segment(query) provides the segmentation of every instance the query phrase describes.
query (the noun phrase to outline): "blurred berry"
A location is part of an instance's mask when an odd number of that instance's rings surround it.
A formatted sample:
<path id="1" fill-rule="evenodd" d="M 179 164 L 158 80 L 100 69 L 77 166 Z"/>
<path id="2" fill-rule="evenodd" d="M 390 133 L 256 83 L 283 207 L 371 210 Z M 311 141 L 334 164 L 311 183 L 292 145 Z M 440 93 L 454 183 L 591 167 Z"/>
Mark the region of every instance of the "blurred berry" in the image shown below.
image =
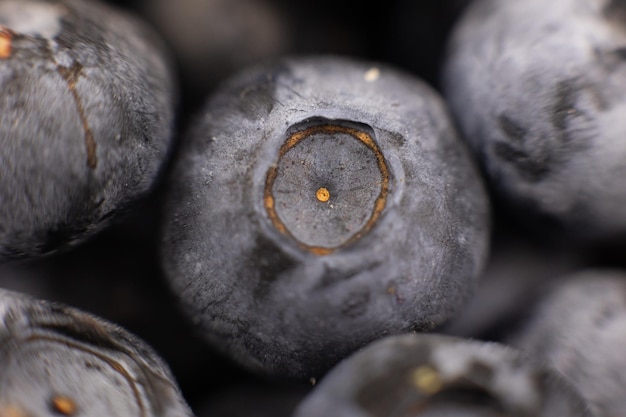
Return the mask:
<path id="1" fill-rule="evenodd" d="M 622 208 L 626 203 L 626 154 L 623 137 L 626 133 L 626 124 L 622 116 L 626 108 L 625 57 L 626 35 L 625 5 L 618 1 L 557 0 L 548 3 L 538 0 L 515 2 L 504 0 L 476 0 L 467 10 L 450 41 L 449 57 L 444 74 L 446 96 L 463 133 L 481 158 L 496 189 L 510 201 L 509 210 L 517 211 L 520 219 L 528 218 L 531 212 L 557 226 L 553 231 L 585 240 L 595 241 L 622 239 L 626 236 L 626 212 Z M 548 234 L 550 229 L 538 227 L 541 233 Z"/>
<path id="2" fill-rule="evenodd" d="M 558 370 L 574 385 L 593 407 L 598 416 L 615 416 L 622 415 L 626 409 L 626 358 L 622 349 L 626 342 L 626 272 L 617 270 L 606 270 L 594 269 L 563 276 L 563 281 L 550 292 L 538 299 L 538 305 L 531 309 L 531 318 L 524 327 L 515 337 L 511 337 L 511 343 L 540 360 L 544 361 Z"/>
<path id="3" fill-rule="evenodd" d="M 0 415 L 5 416 L 105 416 L 109 415 L 130 416 L 169 416 L 174 417 L 191 416 L 191 412 L 181 395 L 167 366 L 148 346 L 121 328 L 96 317 L 62 305 L 37 300 L 14 292 L 0 290 L 0 399 Z"/>
<path id="4" fill-rule="evenodd" d="M 64 0 L 50 1 L 28 0 L 1 0 L 0 5 L 0 261 L 47 253 L 78 243 L 104 226 L 150 189 L 170 146 L 175 100 L 170 70 L 157 36 L 137 19 L 95 1 Z"/>
<path id="5" fill-rule="evenodd" d="M 427 416 L 434 417 L 485 417 L 508 416 L 513 417 L 592 416 L 582 399 L 557 373 L 541 366 L 510 348 L 503 345 L 430 334 L 392 336 L 374 343 L 345 360 L 332 370 L 298 407 L 293 417 L 320 417 L 324 416 L 351 417 Z"/>

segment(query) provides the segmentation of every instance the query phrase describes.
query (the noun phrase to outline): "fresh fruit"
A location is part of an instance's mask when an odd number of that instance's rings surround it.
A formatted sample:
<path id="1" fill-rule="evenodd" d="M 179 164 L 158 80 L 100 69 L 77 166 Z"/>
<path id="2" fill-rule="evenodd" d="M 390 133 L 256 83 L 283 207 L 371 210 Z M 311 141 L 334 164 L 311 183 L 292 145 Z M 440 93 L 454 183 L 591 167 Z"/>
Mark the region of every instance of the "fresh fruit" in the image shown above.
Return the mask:
<path id="1" fill-rule="evenodd" d="M 168 368 L 150 347 L 124 330 L 99 318 L 63 305 L 34 299 L 15 292 L 0 289 L 0 400 L 0 417 L 42 416 L 151 416 L 174 417 L 191 416 L 191 412 L 181 395 Z"/>
<path id="2" fill-rule="evenodd" d="M 622 414 L 626 408 L 626 359 L 621 348 L 626 342 L 626 272 L 620 270 L 590 269 L 562 277 L 551 291 L 536 300 L 536 304 L 527 314 L 531 317 L 522 330 L 510 339 L 510 343 L 556 368 L 575 386 L 599 416 L 614 416 Z"/>
<path id="3" fill-rule="evenodd" d="M 622 208 L 626 203 L 626 151 L 623 138 L 626 132 L 623 116 L 626 106 L 625 64 L 626 26 L 624 2 L 615 1 L 554 0 L 548 3 L 538 0 L 518 2 L 505 0 L 477 0 L 470 5 L 450 40 L 449 55 L 444 74 L 445 95 L 462 132 L 482 160 L 495 187 L 510 203 L 509 210 L 518 212 L 518 218 L 528 219 L 533 213 L 556 225 L 557 235 L 595 242 L 622 239 L 626 236 L 626 212 Z M 538 228 L 545 237 L 550 229 Z"/>
<path id="4" fill-rule="evenodd" d="M 103 227 L 151 188 L 170 145 L 175 97 L 170 71 L 158 37 L 136 18 L 94 1 L 70 0 L 1 0 L 0 5 L 0 261 L 52 252 L 81 241 Z"/>
<path id="5" fill-rule="evenodd" d="M 471 294 L 487 254 L 489 231 L 489 206 L 482 183 L 466 148 L 458 139 L 439 96 L 419 80 L 387 66 L 335 57 L 287 58 L 243 72 L 230 80 L 212 97 L 185 138 L 171 176 L 165 211 L 162 251 L 165 271 L 186 309 L 208 339 L 247 366 L 277 374 L 303 378 L 316 377 L 356 349 L 384 335 L 432 329 L 460 308 Z"/>
<path id="6" fill-rule="evenodd" d="M 345 360 L 330 372 L 296 410 L 293 417 L 319 417 L 331 415 L 341 417 L 431 416 L 445 417 L 462 416 L 490 417 L 503 416 L 511 417 L 591 416 L 583 400 L 555 371 L 543 367 L 512 349 L 500 344 L 469 340 L 433 334 L 392 336 L 376 342 Z"/>

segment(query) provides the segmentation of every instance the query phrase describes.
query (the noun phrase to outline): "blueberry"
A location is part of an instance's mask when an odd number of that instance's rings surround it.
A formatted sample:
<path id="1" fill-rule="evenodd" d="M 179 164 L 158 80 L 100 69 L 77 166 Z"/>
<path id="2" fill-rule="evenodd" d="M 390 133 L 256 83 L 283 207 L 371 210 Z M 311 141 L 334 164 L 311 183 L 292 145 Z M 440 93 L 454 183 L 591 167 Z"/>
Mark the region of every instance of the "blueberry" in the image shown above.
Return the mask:
<path id="1" fill-rule="evenodd" d="M 626 108 L 625 64 L 626 24 L 624 2 L 607 0 L 589 2 L 573 0 L 511 2 L 504 0 L 478 0 L 471 5 L 452 36 L 444 77 L 446 97 L 463 133 L 481 157 L 496 187 L 512 204 L 539 215 L 558 225 L 563 233 L 585 240 L 615 239 L 626 234 L 626 212 L 622 208 L 626 203 L 626 150 L 623 139 L 626 129 L 622 115 Z"/>
<path id="2" fill-rule="evenodd" d="M 12 417 L 39 416 L 169 416 L 174 417 L 191 416 L 191 412 L 181 395 L 168 368 L 150 347 L 126 331 L 97 317 L 63 305 L 35 299 L 15 292 L 0 289 L 0 409 L 0 415 Z"/>
<path id="3" fill-rule="evenodd" d="M 166 274 L 188 312 L 209 339 L 245 365 L 272 373 L 306 378 L 318 376 L 354 350 L 383 335 L 432 329 L 458 309 L 470 295 L 487 253 L 489 205 L 481 180 L 464 145 L 457 138 L 440 97 L 425 84 L 390 67 L 335 57 L 286 58 L 250 69 L 232 78 L 212 97 L 183 142 L 171 178 L 163 228 L 162 255 Z"/>
<path id="4" fill-rule="evenodd" d="M 508 416 L 512 417 L 573 416 L 591 416 L 585 403 L 571 386 L 552 370 L 545 368 L 511 348 L 496 343 L 477 341 L 433 334 L 390 336 L 374 343 L 343 361 L 329 373 L 298 407 L 293 417 L 312 417 L 333 415 L 339 417 L 427 416 L 450 417 L 454 416 L 481 417 Z"/>
<path id="5" fill-rule="evenodd" d="M 626 400 L 623 395 L 626 390 L 626 360 L 622 348 L 626 342 L 626 272 L 618 270 L 608 270 L 593 269 L 563 276 L 556 287 L 539 299 L 538 305 L 531 310 L 531 318 L 517 335 L 511 338 L 510 342 L 537 358 L 555 367 L 574 385 L 593 407 L 598 416 L 610 416 L 623 414 L 626 407 Z"/>
<path id="6" fill-rule="evenodd" d="M 80 241 L 102 227 L 150 189 L 168 150 L 173 122 L 174 92 L 170 69 L 157 36 L 137 19 L 97 2 L 72 0 L 2 0 L 0 4 L 0 260 L 47 253 Z"/>

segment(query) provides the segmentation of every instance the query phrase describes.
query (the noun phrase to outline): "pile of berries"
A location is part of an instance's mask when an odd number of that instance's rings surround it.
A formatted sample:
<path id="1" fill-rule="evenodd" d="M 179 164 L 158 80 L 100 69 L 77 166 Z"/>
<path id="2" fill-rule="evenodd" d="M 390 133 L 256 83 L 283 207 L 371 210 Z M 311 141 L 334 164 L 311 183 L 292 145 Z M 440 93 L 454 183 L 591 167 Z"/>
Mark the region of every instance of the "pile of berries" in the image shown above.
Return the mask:
<path id="1" fill-rule="evenodd" d="M 283 0 L 130 0 L 0 0 L 0 417 L 79 416 L 272 416 L 276 417 L 455 416 L 613 416 L 626 414 L 626 358 L 620 349 L 626 342 L 626 76 L 626 3 L 615 0 L 500 0 L 392 1 L 374 8 L 349 0 L 297 4 Z"/>

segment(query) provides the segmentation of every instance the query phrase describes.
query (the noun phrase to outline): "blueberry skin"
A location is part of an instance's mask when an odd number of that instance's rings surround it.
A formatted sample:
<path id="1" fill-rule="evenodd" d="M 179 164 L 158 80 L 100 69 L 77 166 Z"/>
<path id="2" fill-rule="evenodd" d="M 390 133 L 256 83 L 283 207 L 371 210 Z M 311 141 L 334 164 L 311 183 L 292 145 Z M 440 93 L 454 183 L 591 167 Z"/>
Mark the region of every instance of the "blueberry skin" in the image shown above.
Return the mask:
<path id="1" fill-rule="evenodd" d="M 407 416 L 454 417 L 496 417 L 591 416 L 589 409 L 577 392 L 555 372 L 542 366 L 511 348 L 500 344 L 432 334 L 409 334 L 389 337 L 374 343 L 344 360 L 330 372 L 325 377 L 297 408 L 294 417 L 318 417 L 330 415 L 341 417 Z"/>
<path id="2" fill-rule="evenodd" d="M 599 416 L 622 415 L 626 407 L 626 400 L 623 395 L 626 390 L 626 359 L 623 353 L 623 347 L 626 342 L 626 272 L 619 270 L 604 270 L 594 269 L 580 272 L 562 277 L 562 282 L 541 298 L 531 312 L 531 317 L 524 328 L 515 336 L 510 338 L 510 343 L 558 369 L 579 391 Z"/>
<path id="3" fill-rule="evenodd" d="M 0 400 L 0 416 L 103 416 L 107 415 L 180 417 L 192 415 L 179 390 L 167 366 L 148 345 L 123 329 L 99 318 L 64 305 L 35 299 L 12 291 L 0 290 Z"/>
<path id="4" fill-rule="evenodd" d="M 492 181 L 513 207 L 520 206 L 555 222 L 562 233 L 586 240 L 615 239 L 626 235 L 626 213 L 622 208 L 626 203 L 626 149 L 623 138 L 626 132 L 623 114 L 626 109 L 626 67 L 624 63 L 626 40 L 626 16 L 623 2 L 606 0 L 558 0 L 547 4 L 540 0 L 517 2 L 502 0 L 477 0 L 469 7 L 451 38 L 443 78 L 445 95 L 461 131 L 482 159 Z"/>
<path id="5" fill-rule="evenodd" d="M 80 241 L 101 228 L 150 189 L 170 146 L 175 96 L 171 70 L 159 39 L 146 25 L 133 17 L 94 1 L 62 0 L 57 1 L 1 0 L 0 5 L 0 261 L 47 253 Z"/>
<path id="6" fill-rule="evenodd" d="M 167 277 L 192 318 L 209 340 L 249 367 L 275 374 L 303 378 L 317 377 L 354 350 L 386 334 L 430 330 L 453 314 L 470 296 L 487 254 L 489 227 L 489 205 L 481 180 L 464 145 L 458 140 L 440 97 L 423 83 L 391 68 L 337 57 L 287 58 L 245 71 L 230 80 L 210 100 L 185 139 L 171 176 L 170 189 L 165 209 L 161 254 Z M 288 143 L 303 132 L 312 134 L 281 155 Z M 372 139 L 367 148 L 347 132 Z M 316 192 L 327 186 L 331 198 L 324 202 Z M 276 172 L 273 188 L 267 186 Z M 370 220 L 354 222 L 359 215 Z"/>

